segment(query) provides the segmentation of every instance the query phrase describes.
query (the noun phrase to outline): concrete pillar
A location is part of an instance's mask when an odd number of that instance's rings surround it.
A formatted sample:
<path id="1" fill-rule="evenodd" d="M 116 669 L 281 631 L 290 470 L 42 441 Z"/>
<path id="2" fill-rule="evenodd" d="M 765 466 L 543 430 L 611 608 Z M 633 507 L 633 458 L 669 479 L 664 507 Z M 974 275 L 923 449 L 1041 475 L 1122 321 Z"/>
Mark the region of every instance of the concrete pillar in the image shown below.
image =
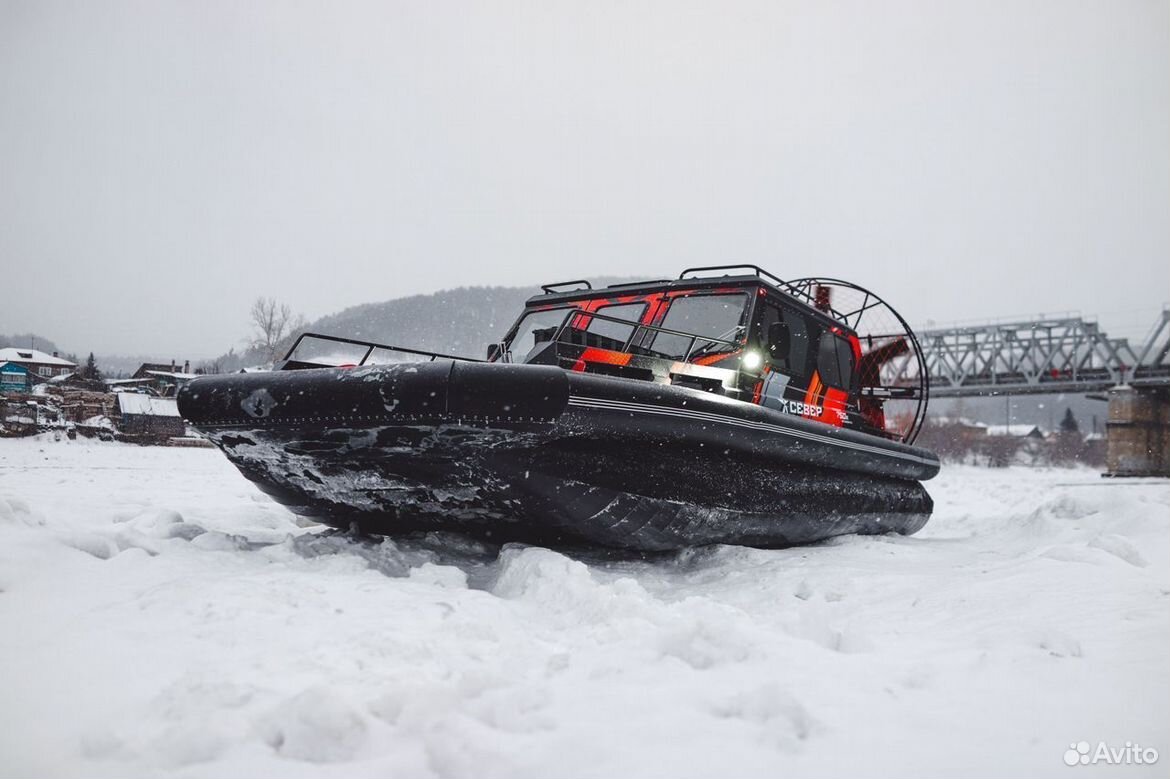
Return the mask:
<path id="1" fill-rule="evenodd" d="M 1119 385 L 1109 391 L 1107 431 L 1106 476 L 1170 476 L 1170 388 L 1137 388 L 1127 385 Z"/>

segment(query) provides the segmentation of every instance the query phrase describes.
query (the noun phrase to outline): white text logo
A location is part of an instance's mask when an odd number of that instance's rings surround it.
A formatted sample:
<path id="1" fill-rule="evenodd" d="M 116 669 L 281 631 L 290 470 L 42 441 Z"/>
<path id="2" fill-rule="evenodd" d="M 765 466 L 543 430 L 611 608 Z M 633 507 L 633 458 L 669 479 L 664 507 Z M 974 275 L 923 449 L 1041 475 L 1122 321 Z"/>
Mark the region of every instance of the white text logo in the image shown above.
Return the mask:
<path id="1" fill-rule="evenodd" d="M 1124 765 L 1140 765 L 1157 763 L 1159 752 L 1151 747 L 1144 747 L 1132 742 L 1125 742 L 1124 746 L 1113 747 L 1103 742 L 1098 742 L 1095 748 L 1085 741 L 1072 743 L 1064 755 L 1064 763 L 1069 766 L 1097 764 Z"/>

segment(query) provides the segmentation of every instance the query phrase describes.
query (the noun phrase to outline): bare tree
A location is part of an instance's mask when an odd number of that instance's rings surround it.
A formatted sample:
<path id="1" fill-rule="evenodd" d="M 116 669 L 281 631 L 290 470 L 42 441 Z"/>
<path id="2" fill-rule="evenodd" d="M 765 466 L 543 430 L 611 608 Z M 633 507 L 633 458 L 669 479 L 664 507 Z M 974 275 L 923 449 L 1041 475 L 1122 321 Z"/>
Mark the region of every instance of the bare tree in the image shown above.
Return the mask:
<path id="1" fill-rule="evenodd" d="M 200 375 L 218 374 L 223 373 L 222 363 L 220 359 L 215 359 L 202 362 L 195 370 L 194 373 Z"/>
<path id="2" fill-rule="evenodd" d="M 986 459 L 987 466 L 1000 468 L 1010 466 L 1017 455 L 1022 445 L 1022 439 L 1009 435 L 989 435 L 980 443 L 980 452 Z"/>
<path id="3" fill-rule="evenodd" d="M 251 309 L 251 319 L 254 329 L 253 337 L 250 343 L 251 347 L 260 352 L 268 363 L 275 362 L 279 349 L 291 335 L 305 326 L 304 316 L 294 314 L 287 304 L 280 303 L 274 298 L 260 296 L 254 302 Z"/>

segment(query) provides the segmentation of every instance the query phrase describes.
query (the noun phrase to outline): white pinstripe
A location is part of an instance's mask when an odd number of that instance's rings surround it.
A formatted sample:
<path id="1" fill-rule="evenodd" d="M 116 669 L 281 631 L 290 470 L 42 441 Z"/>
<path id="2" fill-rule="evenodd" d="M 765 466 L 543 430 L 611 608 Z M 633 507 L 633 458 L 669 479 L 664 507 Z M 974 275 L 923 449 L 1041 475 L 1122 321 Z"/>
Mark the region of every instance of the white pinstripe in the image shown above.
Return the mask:
<path id="1" fill-rule="evenodd" d="M 663 415 L 737 426 L 744 428 L 775 433 L 868 453 L 884 455 L 925 465 L 936 465 L 936 461 L 910 453 L 835 438 L 807 431 L 761 422 L 740 419 L 710 412 L 660 406 L 635 402 L 576 396 L 570 396 L 568 402 L 570 406 Z"/>

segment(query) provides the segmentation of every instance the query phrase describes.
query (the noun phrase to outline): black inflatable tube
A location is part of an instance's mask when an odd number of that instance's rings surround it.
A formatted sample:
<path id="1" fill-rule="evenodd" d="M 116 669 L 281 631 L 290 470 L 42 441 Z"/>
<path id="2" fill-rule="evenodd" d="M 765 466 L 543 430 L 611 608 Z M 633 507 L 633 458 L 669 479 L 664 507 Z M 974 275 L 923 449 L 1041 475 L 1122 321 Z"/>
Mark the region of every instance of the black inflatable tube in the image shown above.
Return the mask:
<path id="1" fill-rule="evenodd" d="M 209 436 L 249 479 L 290 508 L 342 528 L 355 522 L 371 532 L 391 534 L 416 530 L 451 529 L 502 539 L 553 543 L 580 542 L 641 550 L 661 550 L 702 543 L 747 543 L 765 546 L 805 543 L 841 533 L 914 532 L 928 520 L 933 504 L 919 482 L 936 474 L 939 462 L 929 452 L 695 390 L 564 371 L 550 366 L 484 364 L 440 361 L 349 369 L 313 369 L 197 378 L 179 392 L 180 413 Z"/>

